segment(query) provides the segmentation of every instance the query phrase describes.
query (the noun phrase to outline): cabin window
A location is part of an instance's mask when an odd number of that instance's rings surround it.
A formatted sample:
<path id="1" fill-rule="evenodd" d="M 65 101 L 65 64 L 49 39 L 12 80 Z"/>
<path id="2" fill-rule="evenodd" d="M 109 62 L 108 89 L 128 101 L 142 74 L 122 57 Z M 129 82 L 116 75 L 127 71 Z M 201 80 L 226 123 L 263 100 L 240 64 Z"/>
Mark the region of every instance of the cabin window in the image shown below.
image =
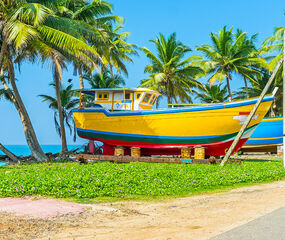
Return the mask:
<path id="1" fill-rule="evenodd" d="M 156 99 L 156 97 L 157 96 L 153 95 L 150 101 L 150 104 L 154 104 L 154 103 Z"/>
<path id="2" fill-rule="evenodd" d="M 105 92 L 101 92 L 103 93 L 97 93 L 97 100 L 108 100 L 109 98 L 109 93 Z"/>
<path id="3" fill-rule="evenodd" d="M 136 93 L 136 100 L 139 100 L 142 94 L 140 93 Z"/>
<path id="4" fill-rule="evenodd" d="M 153 94 L 146 94 L 145 97 L 144 97 L 142 102 L 144 103 L 148 103 L 152 95 Z"/>
<path id="5" fill-rule="evenodd" d="M 125 100 L 131 100 L 131 93 L 125 93 Z"/>

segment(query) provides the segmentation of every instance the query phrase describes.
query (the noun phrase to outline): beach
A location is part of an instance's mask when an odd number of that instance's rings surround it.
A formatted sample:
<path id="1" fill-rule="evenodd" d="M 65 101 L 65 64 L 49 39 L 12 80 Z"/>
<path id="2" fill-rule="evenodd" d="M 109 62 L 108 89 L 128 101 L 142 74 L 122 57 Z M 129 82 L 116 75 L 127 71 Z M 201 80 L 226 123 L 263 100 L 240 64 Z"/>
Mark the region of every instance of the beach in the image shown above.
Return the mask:
<path id="1" fill-rule="evenodd" d="M 35 219 L 17 218 L 10 214 L 1 214 L 0 223 L 2 227 L 0 231 L 0 235 L 1 239 L 70 239 L 116 239 L 118 240 L 129 239 L 139 240 L 144 239 L 154 239 L 158 240 L 175 239 L 194 239 L 192 240 L 207 239 L 246 223 L 256 218 L 264 215 L 284 206 L 285 200 L 285 180 L 268 184 L 263 184 L 235 189 L 227 192 L 218 192 L 214 194 L 206 194 L 181 198 L 158 201 L 144 202 L 146 201 L 126 201 L 109 203 L 91 204 L 82 204 L 89 209 L 83 213 L 76 215 L 66 215 L 50 219 Z"/>

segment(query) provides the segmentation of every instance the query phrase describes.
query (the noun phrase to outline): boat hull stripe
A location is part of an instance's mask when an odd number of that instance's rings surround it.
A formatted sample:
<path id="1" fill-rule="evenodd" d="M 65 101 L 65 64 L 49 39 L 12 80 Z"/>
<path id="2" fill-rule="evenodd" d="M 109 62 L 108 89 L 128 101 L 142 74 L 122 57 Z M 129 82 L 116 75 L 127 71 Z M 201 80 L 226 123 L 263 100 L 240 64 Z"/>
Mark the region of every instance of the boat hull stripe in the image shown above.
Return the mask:
<path id="1" fill-rule="evenodd" d="M 124 141 L 145 142 L 154 143 L 177 144 L 195 144 L 212 143 L 217 142 L 226 141 L 233 138 L 238 134 L 236 133 L 229 134 L 217 136 L 186 137 L 160 136 L 153 136 L 145 135 L 129 134 L 117 133 L 97 131 L 93 130 L 79 129 L 77 129 L 78 135 L 81 137 L 89 138 L 88 137 L 101 139 L 120 140 Z M 251 129 L 255 127 L 256 126 L 253 126 L 249 128 L 245 131 L 250 131 Z"/>

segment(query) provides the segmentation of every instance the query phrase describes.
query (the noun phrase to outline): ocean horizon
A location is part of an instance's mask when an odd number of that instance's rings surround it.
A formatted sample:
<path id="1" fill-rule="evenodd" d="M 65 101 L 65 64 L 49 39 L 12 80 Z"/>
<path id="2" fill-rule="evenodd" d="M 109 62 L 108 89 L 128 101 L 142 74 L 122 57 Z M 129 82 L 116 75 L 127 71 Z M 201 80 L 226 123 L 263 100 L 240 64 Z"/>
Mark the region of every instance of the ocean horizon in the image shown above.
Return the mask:
<path id="1" fill-rule="evenodd" d="M 27 156 L 31 154 L 31 152 L 28 146 L 29 145 L 4 145 L 7 149 L 17 156 Z M 49 153 L 50 152 L 54 154 L 60 152 L 61 152 L 61 145 L 41 145 L 42 148 L 45 153 Z M 77 148 L 82 148 L 83 146 L 83 144 L 79 145 L 68 145 L 68 150 L 74 150 Z M 0 155 L 4 155 L 4 154 L 0 149 Z"/>

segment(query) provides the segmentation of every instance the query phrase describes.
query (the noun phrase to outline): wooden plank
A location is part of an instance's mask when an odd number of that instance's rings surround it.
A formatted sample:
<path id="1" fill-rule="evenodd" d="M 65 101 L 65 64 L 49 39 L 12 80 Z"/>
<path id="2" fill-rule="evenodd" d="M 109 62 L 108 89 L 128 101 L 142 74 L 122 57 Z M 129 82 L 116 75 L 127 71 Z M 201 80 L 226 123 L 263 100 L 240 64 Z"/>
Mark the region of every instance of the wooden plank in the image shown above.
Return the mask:
<path id="1" fill-rule="evenodd" d="M 167 163 L 186 164 L 210 164 L 210 160 L 208 159 L 186 159 L 170 157 L 142 157 L 122 156 L 102 155 L 81 154 L 76 154 L 76 159 L 81 162 L 80 159 L 82 159 L 88 161 L 105 161 L 123 163 L 137 162 L 156 163 Z M 232 160 L 229 162 L 234 163 L 241 163 L 241 161 L 239 160 Z M 221 160 L 216 160 L 217 164 L 221 162 Z"/>

